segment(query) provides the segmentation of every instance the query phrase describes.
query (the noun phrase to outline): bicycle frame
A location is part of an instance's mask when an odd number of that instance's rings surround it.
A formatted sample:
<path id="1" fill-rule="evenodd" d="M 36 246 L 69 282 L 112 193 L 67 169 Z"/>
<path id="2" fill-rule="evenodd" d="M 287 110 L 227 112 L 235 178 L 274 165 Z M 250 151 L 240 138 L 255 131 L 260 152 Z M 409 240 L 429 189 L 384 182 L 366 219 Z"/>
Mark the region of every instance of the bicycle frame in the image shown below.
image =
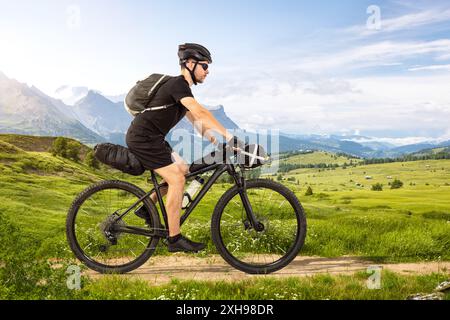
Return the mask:
<path id="1" fill-rule="evenodd" d="M 246 192 L 246 184 L 245 177 L 237 172 L 236 172 L 234 164 L 213 164 L 206 167 L 186 175 L 186 180 L 210 171 L 215 171 L 203 186 L 201 190 L 188 206 L 180 219 L 180 225 L 182 226 L 198 204 L 214 184 L 224 172 L 228 172 L 233 177 L 246 212 L 250 223 L 256 230 L 258 227 L 258 222 L 254 214 Z M 118 226 L 116 230 L 120 232 L 148 236 L 156 236 L 164 238 L 168 238 L 168 222 L 167 213 L 161 193 L 161 189 L 168 186 L 168 183 L 159 184 L 153 169 L 151 172 L 151 178 L 154 185 L 153 189 L 147 193 L 136 202 L 117 218 L 117 220 L 121 219 L 142 202 L 146 198 L 151 196 L 153 192 L 156 192 L 158 201 L 164 221 L 164 225 L 162 230 L 150 230 L 129 226 Z M 241 172 L 244 170 L 240 164 Z"/>

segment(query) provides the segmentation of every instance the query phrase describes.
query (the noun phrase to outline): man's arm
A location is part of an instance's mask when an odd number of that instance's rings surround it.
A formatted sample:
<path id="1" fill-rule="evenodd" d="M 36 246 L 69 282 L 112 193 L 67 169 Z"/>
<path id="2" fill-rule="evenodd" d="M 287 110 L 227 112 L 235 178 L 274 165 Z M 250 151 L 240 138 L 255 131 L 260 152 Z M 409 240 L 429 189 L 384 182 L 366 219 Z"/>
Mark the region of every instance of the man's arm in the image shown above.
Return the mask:
<path id="1" fill-rule="evenodd" d="M 223 136 L 227 141 L 233 140 L 233 135 L 224 128 L 217 119 L 213 116 L 211 112 L 199 104 L 193 97 L 187 97 L 180 100 L 181 103 L 189 110 L 186 115 L 189 120 L 194 124 L 194 126 L 202 135 L 213 143 L 217 142 L 215 137 L 214 137 L 213 133 L 216 132 Z"/>
<path id="2" fill-rule="evenodd" d="M 200 125 L 199 126 L 200 122 L 195 120 L 194 116 L 192 115 L 191 111 L 186 112 L 186 116 L 193 125 L 196 130 L 204 137 L 209 140 L 212 144 L 216 145 L 218 141 L 217 142 L 217 138 L 213 135 L 211 130 L 205 130 L 205 127 Z"/>

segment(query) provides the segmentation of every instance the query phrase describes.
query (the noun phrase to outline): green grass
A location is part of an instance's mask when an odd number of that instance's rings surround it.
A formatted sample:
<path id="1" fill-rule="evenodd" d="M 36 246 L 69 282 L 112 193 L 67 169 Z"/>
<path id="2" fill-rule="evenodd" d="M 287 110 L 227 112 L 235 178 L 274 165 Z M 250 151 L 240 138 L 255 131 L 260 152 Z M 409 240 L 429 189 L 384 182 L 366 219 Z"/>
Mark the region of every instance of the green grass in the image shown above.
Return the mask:
<path id="1" fill-rule="evenodd" d="M 48 152 L 50 149 L 53 143 L 58 137 L 46 137 L 25 135 L 7 134 L 0 134 L 0 145 L 2 141 L 3 142 L 8 143 L 26 151 Z M 82 144 L 80 152 L 81 158 L 84 158 L 84 156 L 89 149 L 90 148 Z M 78 141 L 73 139 L 67 138 L 72 141 Z"/>
<path id="2" fill-rule="evenodd" d="M 305 209 L 308 220 L 308 233 L 302 255 L 336 256 L 353 255 L 384 261 L 407 261 L 450 260 L 450 198 L 450 186 L 445 185 L 450 179 L 450 160 L 395 163 L 363 166 L 344 170 L 340 168 L 335 170 L 302 169 L 287 175 L 301 181 L 300 185 L 286 181 L 282 182 L 296 193 Z M 129 181 L 148 191 L 150 186 L 145 177 L 131 177 L 114 171 L 94 170 L 81 163 L 77 163 L 42 152 L 26 152 L 19 149 L 12 152 L 0 152 L 0 209 L 22 228 L 42 240 L 44 247 L 42 254 L 51 255 L 55 247 L 62 247 L 66 244 L 64 231 L 66 214 L 75 196 L 91 184 L 106 179 L 119 179 Z M 210 234 L 210 219 L 219 198 L 232 185 L 228 184 L 216 184 L 198 206 L 184 226 L 185 233 L 198 240 L 207 241 L 209 253 L 215 253 Z M 393 190 L 386 188 L 381 192 L 370 191 L 371 184 L 379 182 L 387 185 L 387 175 L 404 181 L 404 187 Z M 314 191 L 313 196 L 304 196 L 307 186 L 311 186 Z M 353 185 L 358 182 L 365 183 L 364 187 L 358 189 Z M 373 176 L 373 180 L 364 180 L 367 175 Z"/>
<path id="3" fill-rule="evenodd" d="M 384 261 L 423 261 L 441 259 L 450 260 L 450 163 L 447 159 L 399 163 L 379 164 L 354 167 L 346 169 L 339 168 L 334 170 L 304 169 L 296 170 L 285 176 L 295 178 L 300 184 L 282 181 L 294 190 L 306 210 L 308 221 L 308 236 L 303 253 L 329 256 L 358 255 Z M 403 188 L 391 190 L 387 184 L 395 179 L 400 179 L 404 184 Z M 385 186 L 382 192 L 371 191 L 371 186 L 378 182 Z M 304 195 L 309 185 L 315 193 L 311 196 Z M 364 187 L 356 187 L 357 183 L 361 183 Z M 366 177 L 371 175 L 372 179 L 367 181 Z"/>
<path id="4" fill-rule="evenodd" d="M 447 279 L 445 274 L 436 274 L 417 276 L 403 276 L 384 270 L 381 274 L 381 289 L 369 289 L 367 283 L 369 274 L 362 272 L 350 276 L 344 275 L 337 276 L 325 275 L 319 275 L 311 277 L 277 279 L 270 277 L 260 277 L 249 280 L 233 282 L 222 281 L 212 282 L 172 280 L 169 284 L 158 286 L 153 286 L 142 280 L 131 280 L 118 276 L 108 276 L 96 281 L 89 281 L 83 285 L 82 291 L 76 293 L 78 299 L 100 299 L 104 300 L 115 299 L 125 300 L 129 299 L 136 300 L 241 300 L 322 300 L 326 299 L 337 300 L 405 300 L 408 296 L 420 293 L 432 293 L 436 286 Z M 450 300 L 450 292 L 443 296 L 445 300 Z"/>
<path id="5" fill-rule="evenodd" d="M 305 209 L 308 221 L 308 229 L 306 242 L 301 254 L 331 257 L 350 255 L 386 262 L 450 260 L 450 160 L 430 160 L 409 162 L 370 165 L 331 170 L 301 169 L 285 174 L 285 178 L 293 177 L 299 184 L 283 180 L 282 183 L 295 192 Z M 95 170 L 83 164 L 53 156 L 46 152 L 26 151 L 19 146 L 20 137 L 8 136 L 8 143 L 0 138 L 0 213 L 13 222 L 25 236 L 31 238 L 38 258 L 72 257 L 65 238 L 65 221 L 68 209 L 76 195 L 93 183 L 104 180 L 126 180 L 147 191 L 153 187 L 147 182 L 148 175 L 137 177 L 128 176 L 105 168 Z M 143 296 L 155 299 L 160 297 L 179 298 L 191 291 L 189 298 L 205 298 L 324 299 L 403 299 L 405 295 L 428 290 L 435 286 L 440 275 L 412 277 L 406 277 L 385 273 L 387 290 L 364 290 L 363 276 L 320 277 L 279 280 L 264 279 L 235 283 L 211 283 L 177 282 L 167 286 L 153 288 L 143 283 L 126 281 L 120 278 L 106 278 L 98 282 L 89 282 L 79 298 L 133 298 L 142 290 Z M 183 228 L 183 232 L 193 239 L 206 242 L 209 246 L 203 255 L 216 253 L 210 234 L 210 219 L 217 201 L 231 185 L 227 184 L 216 184 L 192 214 Z M 392 190 L 387 185 L 395 179 L 399 179 L 404 183 L 403 188 Z M 369 190 L 374 183 L 384 184 L 383 191 L 377 192 Z M 304 196 L 307 186 L 312 186 L 313 196 Z M 157 254 L 167 254 L 166 249 L 159 249 Z M 273 291 L 260 289 L 267 287 L 277 287 Z M 317 155 L 317 161 L 323 161 L 323 155 Z M 296 289 L 284 291 L 284 287 L 291 287 Z M 371 176 L 372 180 L 366 180 L 365 176 Z M 114 285 L 122 290 L 113 290 Z M 31 146 L 26 140 L 23 145 Z"/>
<path id="6" fill-rule="evenodd" d="M 318 164 L 323 163 L 328 165 L 333 164 L 337 164 L 341 166 L 346 163 L 349 164 L 351 160 L 355 164 L 360 162 L 362 160 L 356 159 L 350 159 L 346 157 L 336 155 L 332 153 L 320 151 L 315 152 L 306 154 L 302 154 L 291 156 L 286 159 L 282 159 L 281 162 L 292 164 L 305 164 L 303 165 L 312 164 Z"/>
<path id="7" fill-rule="evenodd" d="M 127 299 L 158 300 L 203 300 L 220 299 L 231 300 L 235 299 L 242 300 L 250 299 L 255 300 L 313 300 L 320 299 L 355 300 L 362 299 L 405 300 L 408 296 L 420 293 L 431 293 L 438 284 L 448 279 L 448 274 L 438 273 L 426 275 L 400 275 L 385 270 L 380 273 L 380 289 L 368 289 L 369 273 L 361 272 L 351 275 L 332 276 L 327 274 L 308 277 L 274 278 L 270 276 L 260 276 L 242 281 L 186 281 L 172 280 L 169 284 L 155 286 L 143 280 L 132 280 L 125 276 L 103 276 L 99 281 L 82 276 L 80 290 L 70 290 L 66 285 L 68 278 L 66 271 L 71 262 L 59 260 L 58 264 L 52 264 L 41 258 L 36 250 L 39 245 L 31 236 L 0 215 L 0 240 L 4 246 L 0 253 L 2 264 L 0 271 L 0 299 L 36 299 L 109 300 Z M 443 297 L 449 301 L 450 292 Z"/>

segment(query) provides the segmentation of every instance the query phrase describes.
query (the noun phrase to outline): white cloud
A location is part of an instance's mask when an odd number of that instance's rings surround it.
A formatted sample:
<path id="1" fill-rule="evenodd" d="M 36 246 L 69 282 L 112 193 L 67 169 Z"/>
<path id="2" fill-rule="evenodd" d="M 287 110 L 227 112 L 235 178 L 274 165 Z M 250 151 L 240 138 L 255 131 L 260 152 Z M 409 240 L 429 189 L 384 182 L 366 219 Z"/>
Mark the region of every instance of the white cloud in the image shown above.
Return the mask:
<path id="1" fill-rule="evenodd" d="M 450 64 L 446 64 L 448 65 L 435 65 L 423 66 L 410 68 L 407 70 L 412 71 L 432 71 L 445 70 L 450 71 Z"/>
<path id="2" fill-rule="evenodd" d="M 450 91 L 448 87 L 450 75 L 425 75 L 362 77 L 358 78 L 350 77 L 340 79 L 323 77 L 309 78 L 305 73 L 295 79 L 296 85 L 290 83 L 291 79 L 287 77 L 277 83 L 280 90 L 274 93 L 265 89 L 265 85 L 269 80 L 261 80 L 262 86 L 257 82 L 253 82 L 254 89 L 249 95 L 230 95 L 224 104 L 227 114 L 242 127 L 247 129 L 270 128 L 299 133 L 327 133 L 338 132 L 344 129 L 353 132 L 357 130 L 362 133 L 369 131 L 391 131 L 400 131 L 416 132 L 417 141 L 424 141 L 425 137 L 441 133 L 450 129 Z M 209 86 L 205 86 L 201 100 L 207 97 L 213 101 L 215 97 L 207 94 Z M 318 90 L 308 90 L 313 84 L 323 86 Z M 223 103 L 219 98 L 213 104 Z M 338 91 L 339 87 L 350 90 Z M 398 140 L 399 145 L 407 141 Z M 337 81 L 345 85 L 336 85 Z"/>
<path id="3" fill-rule="evenodd" d="M 398 147 L 407 145 L 423 143 L 428 143 L 437 144 L 448 141 L 450 140 L 450 129 L 447 129 L 444 134 L 443 134 L 437 138 L 432 138 L 425 136 L 414 136 L 401 138 L 379 137 L 374 137 L 356 138 L 346 139 L 346 140 L 355 142 L 360 143 L 377 142 L 381 142 L 390 144 Z"/>
<path id="4" fill-rule="evenodd" d="M 360 25 L 347 28 L 342 31 L 345 33 L 363 37 L 373 35 L 385 32 L 394 32 L 404 30 L 408 30 L 442 22 L 450 21 L 450 9 L 443 10 L 436 8 L 413 13 L 406 14 L 398 17 L 387 19 L 383 19 L 383 11 L 381 11 L 381 30 L 376 30 L 370 29 L 365 26 Z"/>
<path id="5" fill-rule="evenodd" d="M 324 78 L 310 81 L 305 81 L 305 85 L 304 92 L 309 93 L 320 95 L 341 95 L 351 93 L 356 93 L 361 92 L 354 88 L 354 86 L 347 81 L 342 79 L 330 78 Z"/>
<path id="6" fill-rule="evenodd" d="M 391 144 L 395 146 L 401 146 L 415 144 L 427 142 L 434 142 L 428 137 L 416 137 L 394 138 L 385 138 L 371 137 L 373 138 L 363 139 L 346 139 L 347 141 L 351 141 L 359 143 L 377 142 L 381 142 Z"/>
<path id="7" fill-rule="evenodd" d="M 437 142 L 441 142 L 448 141 L 450 140 L 450 128 L 448 129 L 447 129 L 445 133 L 437 139 L 436 140 Z"/>
<path id="8" fill-rule="evenodd" d="M 450 59 L 450 38 L 430 41 L 421 40 L 381 41 L 364 45 L 338 38 L 336 43 L 345 42 L 345 48 L 340 50 L 323 50 L 321 46 L 305 54 L 305 48 L 310 49 L 309 42 L 299 49 L 290 44 L 288 52 L 300 50 L 285 59 L 268 59 L 266 55 L 252 65 L 227 64 L 222 66 L 213 65 L 211 75 L 205 85 L 193 88 L 194 93 L 198 100 L 209 105 L 223 104 L 227 113 L 241 126 L 248 129 L 277 128 L 288 131 L 308 133 L 348 131 L 385 130 L 391 129 L 406 130 L 438 130 L 449 133 L 450 93 L 448 87 L 450 76 L 431 76 L 417 71 L 450 70 L 450 64 L 441 65 L 420 61 L 423 65 L 409 66 L 407 59 L 429 58 L 439 61 Z M 80 84 L 110 92 L 120 93 L 131 86 L 130 80 L 137 79 L 136 69 L 142 70 L 142 65 L 133 68 L 137 63 L 115 67 L 113 74 L 123 74 L 127 76 L 104 81 L 107 63 L 95 67 L 96 75 L 87 76 L 93 67 L 86 64 L 79 52 L 67 57 L 39 53 L 39 63 L 26 58 L 30 48 L 43 48 L 38 38 L 33 47 L 19 41 L 12 30 L 0 30 L 0 69 L 8 75 L 32 82 L 45 91 L 50 92 L 63 83 Z M 450 10 L 431 9 L 390 19 L 383 19 L 381 32 L 393 32 L 421 27 L 449 20 Z M 401 66 L 414 72 L 402 77 L 370 76 L 356 78 L 349 75 L 352 71 L 368 67 L 383 67 L 387 69 Z M 347 35 L 364 35 L 378 32 L 367 30 L 364 25 L 346 29 Z M 157 67 L 163 70 L 167 68 L 158 61 Z"/>
<path id="9" fill-rule="evenodd" d="M 450 19 L 450 10 L 443 11 L 431 10 L 421 12 L 417 13 L 413 13 L 390 19 L 382 20 L 382 30 L 390 32 L 400 30 L 413 28 L 436 23 L 444 21 Z"/>
<path id="10" fill-rule="evenodd" d="M 450 53 L 445 53 L 447 54 L 442 54 L 437 56 L 435 59 L 435 60 L 440 61 L 450 60 Z"/>
<path id="11" fill-rule="evenodd" d="M 272 128 L 286 131 L 304 133 L 330 133 L 344 130 L 364 132 L 368 130 L 374 131 L 393 130 L 417 130 L 418 141 L 423 138 L 419 130 L 439 130 L 443 132 L 449 127 L 450 111 L 450 94 L 448 87 L 450 76 L 422 76 L 419 72 L 401 77 L 379 77 L 367 76 L 359 78 L 332 75 L 335 71 L 348 72 L 359 68 L 375 66 L 407 66 L 405 59 L 424 57 L 430 55 L 436 59 L 450 55 L 450 38 L 431 41 L 384 41 L 352 47 L 351 43 L 341 51 L 318 55 L 313 52 L 306 56 L 293 55 L 287 60 L 257 63 L 244 66 L 213 66 L 214 70 L 204 85 L 193 88 L 194 94 L 198 100 L 209 105 L 224 105 L 228 115 L 243 128 L 251 130 Z M 427 66 L 416 66 L 415 68 L 423 68 Z"/>
<path id="12" fill-rule="evenodd" d="M 305 72 L 318 73 L 328 72 L 334 69 L 348 68 L 345 70 L 367 67 L 379 66 L 400 65 L 402 64 L 401 60 L 415 57 L 435 54 L 441 56 L 450 54 L 450 39 L 439 39 L 441 40 L 429 41 L 401 42 L 385 41 L 367 45 L 364 45 L 332 54 L 302 58 L 300 63 L 297 62 L 296 68 Z"/>

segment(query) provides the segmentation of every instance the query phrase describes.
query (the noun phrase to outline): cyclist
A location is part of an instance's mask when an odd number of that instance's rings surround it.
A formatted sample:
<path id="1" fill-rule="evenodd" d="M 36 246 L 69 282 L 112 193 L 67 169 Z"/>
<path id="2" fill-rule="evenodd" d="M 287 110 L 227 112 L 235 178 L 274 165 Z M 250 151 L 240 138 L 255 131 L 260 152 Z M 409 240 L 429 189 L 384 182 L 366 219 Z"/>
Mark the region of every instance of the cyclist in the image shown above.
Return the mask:
<path id="1" fill-rule="evenodd" d="M 189 166 L 170 146 L 165 140 L 165 137 L 174 126 L 185 116 L 189 119 L 205 138 L 209 139 L 212 143 L 217 144 L 217 139 L 211 134 L 215 132 L 224 137 L 228 144 L 236 148 L 243 147 L 243 143 L 224 128 L 212 114 L 195 100 L 191 90 L 192 85 L 196 85 L 204 82 L 209 73 L 209 66 L 212 62 L 211 54 L 204 46 L 192 43 L 187 43 L 179 46 L 178 56 L 181 68 L 181 75 L 170 79 L 159 89 L 152 101 L 153 105 L 162 105 L 177 104 L 173 107 L 162 110 L 144 112 L 137 115 L 133 121 L 126 135 L 126 142 L 130 150 L 141 162 L 145 169 L 153 170 L 166 181 L 169 187 L 161 190 L 162 195 L 167 195 L 166 209 L 168 217 L 169 230 L 168 247 L 169 252 L 197 252 L 205 248 L 205 244 L 192 241 L 182 235 L 180 229 L 180 218 L 185 182 L 185 175 L 189 173 Z M 156 203 L 156 194 L 152 194 L 152 200 Z"/>

